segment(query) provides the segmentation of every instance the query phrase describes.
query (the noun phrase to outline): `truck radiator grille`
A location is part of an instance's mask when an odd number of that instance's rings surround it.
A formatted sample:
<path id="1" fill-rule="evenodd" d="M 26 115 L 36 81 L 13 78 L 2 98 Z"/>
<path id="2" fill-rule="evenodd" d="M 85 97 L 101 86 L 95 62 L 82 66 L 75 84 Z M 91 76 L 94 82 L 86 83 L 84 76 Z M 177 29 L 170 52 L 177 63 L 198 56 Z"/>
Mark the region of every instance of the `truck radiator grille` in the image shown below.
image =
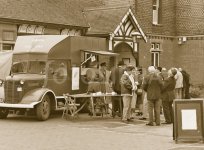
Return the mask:
<path id="1" fill-rule="evenodd" d="M 19 85 L 19 81 L 6 81 L 5 84 L 5 102 L 8 103 L 15 104 L 20 102 L 22 98 L 23 92 L 24 91 L 18 92 L 17 89 Z"/>

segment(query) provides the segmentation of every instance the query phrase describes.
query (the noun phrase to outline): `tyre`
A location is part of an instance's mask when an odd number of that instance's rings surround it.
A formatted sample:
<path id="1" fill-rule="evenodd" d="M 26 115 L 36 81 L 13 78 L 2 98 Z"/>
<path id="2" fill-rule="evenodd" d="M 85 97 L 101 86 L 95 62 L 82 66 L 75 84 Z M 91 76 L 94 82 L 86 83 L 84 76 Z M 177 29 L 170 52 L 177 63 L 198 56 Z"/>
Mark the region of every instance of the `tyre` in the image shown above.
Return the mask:
<path id="1" fill-rule="evenodd" d="M 4 108 L 0 108 L 0 119 L 4 119 L 7 118 L 9 111 L 8 109 Z"/>
<path id="2" fill-rule="evenodd" d="M 37 119 L 41 121 L 43 121 L 48 119 L 50 115 L 51 109 L 50 99 L 48 95 L 45 95 L 43 98 L 42 102 L 37 105 L 36 110 Z"/>

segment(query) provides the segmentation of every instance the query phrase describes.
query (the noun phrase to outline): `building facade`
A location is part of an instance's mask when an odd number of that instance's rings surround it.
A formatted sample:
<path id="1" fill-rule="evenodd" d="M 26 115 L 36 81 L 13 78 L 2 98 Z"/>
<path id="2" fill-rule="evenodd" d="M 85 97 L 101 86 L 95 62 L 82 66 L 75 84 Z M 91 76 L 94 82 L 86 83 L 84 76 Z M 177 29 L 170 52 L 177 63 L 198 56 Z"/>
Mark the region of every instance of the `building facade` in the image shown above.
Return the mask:
<path id="1" fill-rule="evenodd" d="M 145 67 L 149 65 L 149 64 L 162 66 L 167 68 L 172 67 L 176 67 L 185 69 L 191 76 L 191 82 L 194 84 L 204 84 L 204 66 L 203 68 L 204 60 L 204 13 L 203 9 L 204 5 L 204 1 L 200 0 L 170 0 L 172 1 L 164 0 L 151 0 L 153 1 L 145 0 L 135 0 L 135 11 L 138 22 L 139 22 L 148 38 L 147 44 L 140 44 L 140 58 L 145 58 L 140 60 L 140 64 Z"/>
<path id="2" fill-rule="evenodd" d="M 31 1 L 24 0 L 13 2 L 13 0 L 0 0 L 1 9 L 0 12 L 0 51 L 5 50 L 12 50 L 17 36 L 23 35 L 40 34 L 65 34 L 75 36 L 81 35 L 102 37 L 107 39 L 107 49 L 120 54 L 117 61 L 122 60 L 129 63 L 146 68 L 151 65 L 164 67 L 168 69 L 172 67 L 184 68 L 191 76 L 191 83 L 196 84 L 204 84 L 204 25 L 204 0 L 198 0 L 125 0 L 66 0 L 61 1 L 55 0 L 29 0 Z"/>

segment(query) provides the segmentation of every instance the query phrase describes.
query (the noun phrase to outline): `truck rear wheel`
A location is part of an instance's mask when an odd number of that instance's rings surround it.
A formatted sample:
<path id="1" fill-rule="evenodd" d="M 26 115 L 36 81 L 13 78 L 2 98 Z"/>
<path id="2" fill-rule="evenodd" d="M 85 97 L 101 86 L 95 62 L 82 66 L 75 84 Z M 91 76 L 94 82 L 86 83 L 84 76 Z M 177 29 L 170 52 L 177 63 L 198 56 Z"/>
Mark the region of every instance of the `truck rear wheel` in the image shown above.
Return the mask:
<path id="1" fill-rule="evenodd" d="M 8 109 L 4 108 L 0 108 L 0 119 L 4 119 L 7 118 L 9 111 Z"/>
<path id="2" fill-rule="evenodd" d="M 39 120 L 43 121 L 48 119 L 50 115 L 51 110 L 50 99 L 48 95 L 45 95 L 43 98 L 42 102 L 37 105 L 36 109 L 36 113 L 38 120 Z"/>

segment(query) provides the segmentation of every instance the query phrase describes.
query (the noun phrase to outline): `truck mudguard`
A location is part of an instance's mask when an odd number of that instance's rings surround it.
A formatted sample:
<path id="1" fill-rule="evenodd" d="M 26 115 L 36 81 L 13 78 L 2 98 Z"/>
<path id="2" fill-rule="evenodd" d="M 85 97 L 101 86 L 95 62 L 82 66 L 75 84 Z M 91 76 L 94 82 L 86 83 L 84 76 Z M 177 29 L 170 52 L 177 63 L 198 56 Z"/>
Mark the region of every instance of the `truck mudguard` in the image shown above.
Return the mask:
<path id="1" fill-rule="evenodd" d="M 18 104 L 30 104 L 34 102 L 36 102 L 36 104 L 40 103 L 42 100 L 44 96 L 44 95 L 48 94 L 51 99 L 54 100 L 54 104 L 56 107 L 56 97 L 54 93 L 54 92 L 47 88 L 38 88 L 33 90 L 32 90 L 26 93 L 22 99 L 22 101 Z"/>

